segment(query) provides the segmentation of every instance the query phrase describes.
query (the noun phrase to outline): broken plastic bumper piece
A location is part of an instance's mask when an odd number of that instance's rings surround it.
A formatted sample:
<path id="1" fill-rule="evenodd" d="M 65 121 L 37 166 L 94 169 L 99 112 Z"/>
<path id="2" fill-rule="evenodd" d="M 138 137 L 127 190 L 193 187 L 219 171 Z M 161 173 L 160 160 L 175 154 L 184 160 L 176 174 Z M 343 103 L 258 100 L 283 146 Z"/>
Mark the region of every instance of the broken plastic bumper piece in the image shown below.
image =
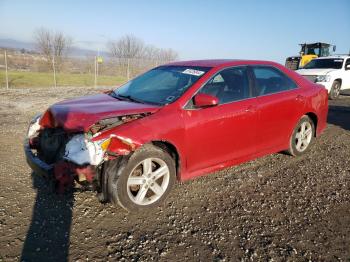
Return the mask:
<path id="1" fill-rule="evenodd" d="M 30 148 L 29 139 L 25 139 L 24 145 L 24 149 L 26 160 L 28 164 L 34 172 L 34 173 L 47 177 L 52 175 L 53 173 L 53 165 L 48 164 L 43 161 L 33 153 L 32 149 Z"/>

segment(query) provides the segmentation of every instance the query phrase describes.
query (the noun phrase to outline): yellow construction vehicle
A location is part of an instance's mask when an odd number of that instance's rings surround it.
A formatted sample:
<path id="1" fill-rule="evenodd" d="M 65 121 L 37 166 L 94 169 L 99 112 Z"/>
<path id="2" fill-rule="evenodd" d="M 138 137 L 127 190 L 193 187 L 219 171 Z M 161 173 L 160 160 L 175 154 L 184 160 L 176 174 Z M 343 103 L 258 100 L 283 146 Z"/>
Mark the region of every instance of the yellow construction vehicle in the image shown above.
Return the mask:
<path id="1" fill-rule="evenodd" d="M 331 54 L 331 46 L 334 53 L 335 49 L 336 51 L 336 47 L 337 46 L 326 43 L 316 42 L 318 43 L 308 43 L 300 44 L 301 48 L 300 54 L 301 55 L 297 56 L 288 57 L 286 60 L 285 66 L 290 69 L 295 70 L 299 69 L 303 67 L 314 58 L 328 56 Z"/>

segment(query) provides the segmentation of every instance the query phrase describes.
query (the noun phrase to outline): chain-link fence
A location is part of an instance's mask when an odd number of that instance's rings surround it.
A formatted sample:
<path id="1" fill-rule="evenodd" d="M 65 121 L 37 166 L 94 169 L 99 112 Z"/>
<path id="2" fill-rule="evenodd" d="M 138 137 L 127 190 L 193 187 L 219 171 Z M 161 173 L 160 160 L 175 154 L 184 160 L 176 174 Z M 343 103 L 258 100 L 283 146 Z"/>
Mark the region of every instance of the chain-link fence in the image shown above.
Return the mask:
<path id="1" fill-rule="evenodd" d="M 10 50 L 0 49 L 0 88 L 8 88 L 33 86 L 53 86 L 76 85 L 90 86 L 101 85 L 116 85 L 159 65 L 169 62 L 155 59 L 143 58 L 138 58 L 128 59 L 105 56 L 100 58 L 95 56 L 77 57 L 68 57 L 64 59 L 59 67 L 56 67 L 53 61 L 48 61 L 45 57 L 33 52 L 28 52 L 24 50 Z M 7 59 L 7 75 L 6 72 L 6 61 Z M 5 60 L 5 51 L 7 55 Z M 56 75 L 54 75 L 54 67 Z"/>

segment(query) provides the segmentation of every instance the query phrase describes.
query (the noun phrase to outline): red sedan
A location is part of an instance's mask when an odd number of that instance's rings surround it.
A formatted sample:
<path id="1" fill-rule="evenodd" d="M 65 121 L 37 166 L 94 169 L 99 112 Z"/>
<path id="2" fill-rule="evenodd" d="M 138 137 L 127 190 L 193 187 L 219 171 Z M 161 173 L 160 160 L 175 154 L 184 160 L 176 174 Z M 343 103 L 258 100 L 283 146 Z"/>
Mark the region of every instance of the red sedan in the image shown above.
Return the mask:
<path id="1" fill-rule="evenodd" d="M 25 149 L 27 161 L 35 172 L 55 179 L 57 190 L 63 192 L 75 182 L 92 185 L 97 192 L 101 200 L 119 204 L 127 210 L 134 211 L 158 205 L 165 199 L 176 180 L 186 180 L 269 154 L 286 150 L 292 155 L 296 156 L 307 152 L 315 137 L 325 129 L 328 109 L 327 91 L 323 86 L 312 83 L 301 76 L 276 63 L 264 61 L 224 60 L 204 60 L 198 61 L 177 62 L 157 67 L 139 76 L 107 94 L 100 94 L 73 99 L 54 104 L 43 115 L 35 117 L 29 126 Z"/>

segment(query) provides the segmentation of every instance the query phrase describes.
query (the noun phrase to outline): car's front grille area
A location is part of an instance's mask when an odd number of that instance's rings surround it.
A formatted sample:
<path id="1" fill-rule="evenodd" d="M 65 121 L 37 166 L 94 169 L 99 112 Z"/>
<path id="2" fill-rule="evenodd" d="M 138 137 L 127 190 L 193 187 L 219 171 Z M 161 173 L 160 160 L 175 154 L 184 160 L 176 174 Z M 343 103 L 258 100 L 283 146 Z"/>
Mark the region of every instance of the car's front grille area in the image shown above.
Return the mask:
<path id="1" fill-rule="evenodd" d="M 317 76 L 315 75 L 303 75 L 303 77 L 307 78 L 309 81 L 310 79 L 310 81 L 315 83 L 316 81 Z"/>
<path id="2" fill-rule="evenodd" d="M 65 150 L 65 146 L 68 140 L 68 135 L 61 129 L 53 129 L 47 128 L 42 130 L 39 136 L 40 142 L 39 150 L 38 151 L 38 155 L 40 159 L 48 164 L 51 164 L 61 159 L 64 154 Z"/>

